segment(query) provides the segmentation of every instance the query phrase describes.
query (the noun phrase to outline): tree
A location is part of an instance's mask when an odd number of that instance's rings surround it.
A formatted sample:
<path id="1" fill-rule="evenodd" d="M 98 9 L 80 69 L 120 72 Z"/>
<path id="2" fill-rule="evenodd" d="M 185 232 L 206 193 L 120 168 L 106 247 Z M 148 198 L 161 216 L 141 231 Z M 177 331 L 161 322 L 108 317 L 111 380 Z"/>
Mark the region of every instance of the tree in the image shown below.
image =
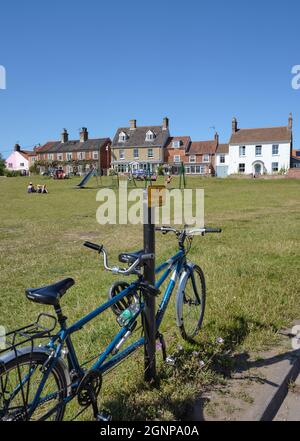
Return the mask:
<path id="1" fill-rule="evenodd" d="M 0 176 L 3 176 L 4 175 L 4 171 L 6 167 L 5 161 L 2 157 L 1 152 L 0 155 Z"/>

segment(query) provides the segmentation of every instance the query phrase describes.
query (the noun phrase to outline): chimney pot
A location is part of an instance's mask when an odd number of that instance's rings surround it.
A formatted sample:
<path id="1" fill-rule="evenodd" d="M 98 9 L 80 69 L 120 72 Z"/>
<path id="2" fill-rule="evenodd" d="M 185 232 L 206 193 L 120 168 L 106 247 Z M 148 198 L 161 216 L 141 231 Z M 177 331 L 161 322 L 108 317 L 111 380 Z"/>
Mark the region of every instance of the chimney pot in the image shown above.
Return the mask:
<path id="1" fill-rule="evenodd" d="M 82 127 L 81 131 L 80 132 L 80 142 L 86 142 L 88 139 L 88 132 L 86 127 Z"/>
<path id="2" fill-rule="evenodd" d="M 215 139 L 217 142 L 218 144 L 219 140 L 219 136 L 218 132 L 215 132 Z"/>
<path id="3" fill-rule="evenodd" d="M 18 152 L 20 152 L 21 148 L 19 144 L 17 144 L 19 143 L 15 144 L 14 150 Z"/>
<path id="4" fill-rule="evenodd" d="M 167 130 L 169 126 L 169 120 L 166 116 L 164 119 L 163 117 L 163 130 Z"/>
<path id="5" fill-rule="evenodd" d="M 64 128 L 62 133 L 61 136 L 61 142 L 63 143 L 67 143 L 68 141 L 68 136 L 69 136 L 67 131 L 68 130 Z"/>
<path id="6" fill-rule="evenodd" d="M 129 121 L 130 125 L 130 130 L 132 130 L 136 129 L 136 119 L 132 119 Z"/>
<path id="7" fill-rule="evenodd" d="M 289 130 L 292 130 L 293 126 L 293 120 L 292 113 L 290 113 L 289 116 L 288 122 L 288 126 Z"/>
<path id="8" fill-rule="evenodd" d="M 233 133 L 237 132 L 238 122 L 237 124 L 237 119 L 234 117 L 232 120 L 232 133 Z"/>

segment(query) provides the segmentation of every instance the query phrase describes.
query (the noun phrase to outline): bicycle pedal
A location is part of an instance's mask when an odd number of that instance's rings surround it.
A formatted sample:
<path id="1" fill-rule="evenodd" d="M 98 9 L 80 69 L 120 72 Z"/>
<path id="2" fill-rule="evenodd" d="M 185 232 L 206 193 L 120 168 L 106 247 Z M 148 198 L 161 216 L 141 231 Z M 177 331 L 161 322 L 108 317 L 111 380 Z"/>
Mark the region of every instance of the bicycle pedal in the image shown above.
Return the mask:
<path id="1" fill-rule="evenodd" d="M 110 413 L 106 412 L 102 411 L 104 412 L 99 412 L 96 417 L 96 419 L 97 421 L 108 422 L 112 420 L 112 417 Z"/>

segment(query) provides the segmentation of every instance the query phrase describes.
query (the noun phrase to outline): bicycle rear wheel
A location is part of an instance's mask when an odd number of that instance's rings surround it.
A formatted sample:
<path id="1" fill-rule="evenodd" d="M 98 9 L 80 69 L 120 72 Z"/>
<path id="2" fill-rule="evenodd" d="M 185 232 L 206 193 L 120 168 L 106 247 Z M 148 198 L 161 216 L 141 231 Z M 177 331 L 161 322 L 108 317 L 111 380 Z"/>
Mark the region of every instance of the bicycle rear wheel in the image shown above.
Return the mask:
<path id="1" fill-rule="evenodd" d="M 179 327 L 181 335 L 184 340 L 191 341 L 198 333 L 201 327 L 204 318 L 206 295 L 206 288 L 204 275 L 202 270 L 199 266 L 195 265 L 191 267 L 184 286 L 179 293 L 179 296 L 177 300 L 177 323 Z"/>
<path id="2" fill-rule="evenodd" d="M 17 421 L 40 420 L 50 420 L 59 421 L 63 420 L 65 405 L 63 400 L 67 395 L 67 383 L 63 369 L 59 361 L 51 371 L 47 379 L 37 404 L 32 414 L 31 411 L 34 398 L 43 377 L 42 367 L 48 358 L 49 355 L 43 352 L 30 351 L 26 353 L 26 348 L 23 354 L 15 357 L 4 363 L 0 362 L 0 421 Z"/>

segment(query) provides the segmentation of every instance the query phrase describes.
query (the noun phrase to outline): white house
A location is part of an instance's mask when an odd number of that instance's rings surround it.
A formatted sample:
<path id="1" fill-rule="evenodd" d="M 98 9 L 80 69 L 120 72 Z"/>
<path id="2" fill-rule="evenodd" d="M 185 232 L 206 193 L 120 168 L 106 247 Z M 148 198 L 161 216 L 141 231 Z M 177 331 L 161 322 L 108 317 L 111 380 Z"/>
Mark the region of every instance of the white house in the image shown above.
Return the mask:
<path id="1" fill-rule="evenodd" d="M 228 174 L 242 173 L 247 174 L 255 174 L 257 175 L 265 173 L 270 174 L 288 170 L 290 167 L 291 156 L 293 141 L 292 129 L 293 121 L 292 116 L 290 113 L 287 126 L 282 126 L 266 128 L 243 129 L 239 129 L 236 118 L 232 119 L 232 134 L 229 143 L 229 159 Z"/>
<path id="2" fill-rule="evenodd" d="M 216 173 L 216 177 L 225 177 L 228 175 L 229 163 L 229 145 L 227 144 L 218 144 L 217 151 L 216 149 L 215 169 Z"/>
<path id="3" fill-rule="evenodd" d="M 11 171 L 21 171 L 24 175 L 28 174 L 29 168 L 29 160 L 28 156 L 31 152 L 21 150 L 20 144 L 16 144 L 13 151 L 6 160 L 6 168 Z"/>

